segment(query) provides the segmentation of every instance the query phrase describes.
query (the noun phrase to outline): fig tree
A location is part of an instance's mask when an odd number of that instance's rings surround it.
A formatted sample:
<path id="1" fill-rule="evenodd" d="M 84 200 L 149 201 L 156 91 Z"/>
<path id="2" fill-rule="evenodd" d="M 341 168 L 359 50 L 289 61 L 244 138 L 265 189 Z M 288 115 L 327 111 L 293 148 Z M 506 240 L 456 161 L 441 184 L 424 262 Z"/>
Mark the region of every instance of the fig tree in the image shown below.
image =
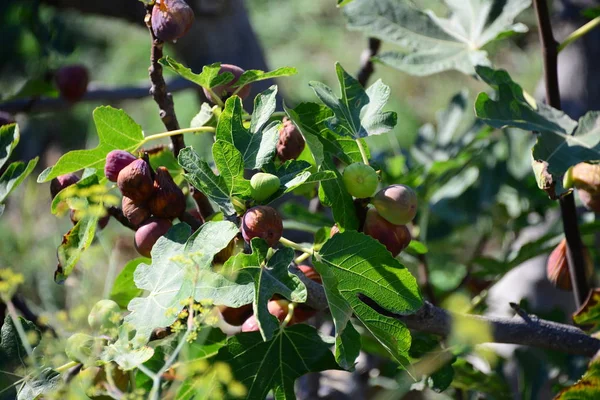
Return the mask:
<path id="1" fill-rule="evenodd" d="M 399 184 L 395 184 L 387 187 L 379 191 L 370 202 L 375 206 L 380 216 L 389 222 L 396 225 L 405 225 L 413 220 L 417 211 L 417 198 L 415 192 L 408 186 Z"/>
<path id="2" fill-rule="evenodd" d="M 104 299 L 97 302 L 92 308 L 88 316 L 88 325 L 95 331 L 104 334 L 112 332 L 120 323 L 121 319 L 121 310 L 117 303 L 111 300 Z"/>
<path id="3" fill-rule="evenodd" d="M 152 29 L 156 37 L 163 41 L 168 42 L 174 41 L 184 36 L 192 26 L 194 21 L 194 12 L 184 0 L 158 0 L 153 6 L 151 19 Z"/>
<path id="4" fill-rule="evenodd" d="M 277 149 L 277 155 L 280 161 L 284 162 L 292 159 L 296 159 L 302 152 L 305 146 L 305 141 L 302 135 L 292 121 L 287 118 L 283 118 L 283 123 L 279 131 L 279 138 L 276 149 Z"/>
<path id="5" fill-rule="evenodd" d="M 389 222 L 380 215 L 376 209 L 370 208 L 367 212 L 363 232 L 377 240 L 385 246 L 390 252 L 395 257 L 408 246 L 411 240 L 411 234 L 407 227 L 403 225 L 395 225 Z"/>
<path id="6" fill-rule="evenodd" d="M 158 167 L 154 179 L 154 192 L 148 203 L 148 207 L 153 215 L 160 218 L 175 218 L 179 216 L 185 211 L 186 203 L 185 197 L 182 191 L 173 180 L 167 168 L 163 167 Z"/>
<path id="7" fill-rule="evenodd" d="M 346 167 L 343 172 L 343 181 L 348 192 L 353 196 L 357 198 L 369 198 L 375 193 L 379 180 L 377 173 L 373 168 L 361 162 L 357 162 Z"/>
<path id="8" fill-rule="evenodd" d="M 150 198 L 154 190 L 153 180 L 151 174 L 150 167 L 146 161 L 142 159 L 137 159 L 121 170 L 118 175 L 117 184 L 122 194 L 130 199 L 137 204 L 141 204 Z"/>
<path id="9" fill-rule="evenodd" d="M 73 185 L 79 181 L 79 177 L 73 173 L 69 173 L 64 175 L 59 176 L 53 179 L 50 184 L 50 190 L 52 198 L 54 199 L 58 193 L 67 187 Z"/>
<path id="10" fill-rule="evenodd" d="M 136 157 L 130 153 L 126 151 L 120 150 L 113 150 L 107 154 L 106 159 L 104 170 L 105 175 L 109 180 L 113 182 L 117 182 L 119 172 L 124 168 L 136 160 Z"/>
<path id="11" fill-rule="evenodd" d="M 54 78 L 61 97 L 72 103 L 78 101 L 85 95 L 89 81 L 88 69 L 82 65 L 70 65 L 62 67 L 56 71 Z"/>
<path id="12" fill-rule="evenodd" d="M 219 74 L 229 72 L 233 74 L 234 78 L 228 83 L 216 86 L 211 89 L 220 99 L 225 100 L 231 96 L 238 88 L 233 86 L 238 80 L 245 70 L 235 65 L 229 64 L 221 64 Z M 251 85 L 249 84 L 242 87 L 237 94 L 241 99 L 245 99 L 250 93 Z M 212 98 L 212 94 L 207 90 L 203 89 L 205 97 L 215 103 L 217 102 Z"/>
<path id="13" fill-rule="evenodd" d="M 280 185 L 280 179 L 276 176 L 272 174 L 259 172 L 254 175 L 250 180 L 251 192 L 252 197 L 257 201 L 261 202 L 267 199 L 272 195 L 279 189 Z"/>
<path id="14" fill-rule="evenodd" d="M 257 206 L 249 209 L 244 215 L 242 221 L 242 235 L 245 241 L 249 243 L 253 238 L 258 237 L 263 239 L 272 247 L 276 246 L 283 233 L 283 226 L 282 219 L 278 212 L 273 208 L 268 206 Z"/>
<path id="15" fill-rule="evenodd" d="M 151 256 L 151 251 L 156 241 L 168 231 L 172 225 L 169 219 L 151 217 L 143 225 L 138 228 L 135 234 L 135 248 L 142 256 L 149 257 Z"/>

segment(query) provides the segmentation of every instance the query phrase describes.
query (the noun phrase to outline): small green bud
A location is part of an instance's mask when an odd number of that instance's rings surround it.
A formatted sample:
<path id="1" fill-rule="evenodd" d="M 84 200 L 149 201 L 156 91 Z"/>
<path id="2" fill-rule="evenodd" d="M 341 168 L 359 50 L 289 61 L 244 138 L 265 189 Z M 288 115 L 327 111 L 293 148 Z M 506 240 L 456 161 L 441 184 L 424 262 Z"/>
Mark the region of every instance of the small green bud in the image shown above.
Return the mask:
<path id="1" fill-rule="evenodd" d="M 88 323 L 92 329 L 100 333 L 108 333 L 119 325 L 121 318 L 121 310 L 117 303 L 111 300 L 104 299 L 97 302 L 93 307 L 88 316 Z"/>
<path id="2" fill-rule="evenodd" d="M 266 200 L 278 190 L 280 186 L 280 180 L 277 176 L 267 173 L 261 173 L 256 174 L 252 177 L 250 182 L 251 188 L 251 192 L 252 196 L 255 200 L 260 202 Z"/>
<path id="3" fill-rule="evenodd" d="M 373 168 L 361 162 L 357 162 L 346 167 L 343 173 L 343 180 L 347 190 L 353 196 L 357 198 L 369 198 L 375 193 L 379 180 L 377 173 Z"/>

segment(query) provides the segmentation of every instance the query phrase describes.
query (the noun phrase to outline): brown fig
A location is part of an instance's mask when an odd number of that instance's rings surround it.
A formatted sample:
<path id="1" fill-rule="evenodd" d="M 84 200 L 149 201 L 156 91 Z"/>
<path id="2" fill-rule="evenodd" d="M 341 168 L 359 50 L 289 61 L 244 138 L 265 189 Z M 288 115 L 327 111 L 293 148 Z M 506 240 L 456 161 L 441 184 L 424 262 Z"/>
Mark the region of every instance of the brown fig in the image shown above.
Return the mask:
<path id="1" fill-rule="evenodd" d="M 229 64 L 221 64 L 219 74 L 227 72 L 232 73 L 234 77 L 231 81 L 225 84 L 216 86 L 210 89 L 223 101 L 232 95 L 238 88 L 233 86 L 238 80 L 245 70 L 235 65 Z M 251 86 L 249 84 L 242 87 L 237 94 L 241 99 L 245 99 L 250 94 Z M 203 89 L 205 97 L 215 103 L 216 103 L 214 99 L 212 99 L 212 95 L 207 89 Z"/>
<path id="2" fill-rule="evenodd" d="M 567 291 L 572 291 L 572 284 L 569 270 L 569 266 L 567 256 L 567 244 L 566 239 L 562 239 L 552 252 L 547 261 L 547 278 L 555 287 Z M 583 249 L 586 272 L 586 276 L 589 280 L 593 274 L 593 264 L 588 250 L 584 247 Z"/>
<path id="3" fill-rule="evenodd" d="M 117 182 L 118 176 L 121 170 L 136 160 L 136 157 L 130 153 L 126 151 L 120 150 L 113 150 L 107 154 L 106 159 L 104 170 L 105 175 L 109 180 L 113 182 Z"/>
<path id="4" fill-rule="evenodd" d="M 394 225 L 379 215 L 378 211 L 371 207 L 367 212 L 363 232 L 377 240 L 385 246 L 392 254 L 395 257 L 408 246 L 411 240 L 411 233 L 405 225 Z"/>
<path id="5" fill-rule="evenodd" d="M 242 235 L 245 241 L 249 243 L 252 239 L 257 237 L 263 239 L 272 247 L 276 246 L 283 233 L 283 226 L 282 219 L 278 212 L 273 208 L 269 206 L 257 206 L 249 209 L 244 215 L 242 221 Z"/>
<path id="6" fill-rule="evenodd" d="M 120 171 L 118 175 L 117 184 L 122 194 L 130 199 L 137 204 L 143 204 L 153 194 L 154 188 L 150 167 L 146 161 L 142 159 L 137 159 Z"/>
<path id="7" fill-rule="evenodd" d="M 148 207 L 153 215 L 160 218 L 175 218 L 179 216 L 185 211 L 186 203 L 185 197 L 181 189 L 175 183 L 166 167 L 158 167 L 156 171 L 154 182 L 154 192 L 148 203 Z"/>
<path id="8" fill-rule="evenodd" d="M 283 124 L 279 131 L 279 138 L 277 146 L 277 155 L 280 161 L 284 162 L 292 159 L 296 159 L 302 152 L 305 146 L 305 140 L 293 122 L 287 118 L 283 118 Z"/>
<path id="9" fill-rule="evenodd" d="M 136 205 L 133 200 L 123 195 L 122 202 L 122 210 L 124 215 L 132 225 L 136 228 L 140 226 L 144 222 L 151 216 L 150 210 L 144 204 L 140 205 Z"/>
<path id="10" fill-rule="evenodd" d="M 600 164 L 579 163 L 573 167 L 569 172 L 572 183 L 577 189 L 583 189 L 591 193 L 600 192 Z"/>
<path id="11" fill-rule="evenodd" d="M 194 21 L 194 12 L 184 0 L 157 0 L 153 8 L 151 19 L 152 29 L 156 37 L 163 41 L 168 42 L 174 41 L 184 36 L 192 26 Z"/>
<path id="12" fill-rule="evenodd" d="M 50 184 L 50 190 L 52 198 L 54 199 L 58 193 L 67 187 L 73 185 L 79 181 L 79 177 L 72 173 L 59 176 L 53 179 Z"/>
<path id="13" fill-rule="evenodd" d="M 170 220 L 159 218 L 149 218 L 141 227 L 140 225 L 135 234 L 135 248 L 142 256 L 149 257 L 151 256 L 151 251 L 156 241 L 168 231 L 172 225 Z"/>

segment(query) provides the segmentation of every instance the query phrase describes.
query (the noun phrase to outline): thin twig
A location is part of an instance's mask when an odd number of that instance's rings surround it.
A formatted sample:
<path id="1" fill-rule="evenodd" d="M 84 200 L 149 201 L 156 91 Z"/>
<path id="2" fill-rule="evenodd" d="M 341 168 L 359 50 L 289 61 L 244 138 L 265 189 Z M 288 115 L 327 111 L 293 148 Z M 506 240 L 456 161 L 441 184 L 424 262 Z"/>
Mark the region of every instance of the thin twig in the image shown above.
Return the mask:
<path id="1" fill-rule="evenodd" d="M 368 47 L 362 52 L 361 57 L 361 67 L 358 73 L 357 78 L 360 84 L 365 87 L 369 79 L 374 71 L 374 67 L 372 59 L 378 52 L 381 46 L 381 40 L 374 38 L 368 38 Z"/>
<path id="2" fill-rule="evenodd" d="M 584 25 L 573 32 L 566 38 L 563 41 L 558 47 L 557 50 L 559 53 L 565 48 L 573 42 L 579 39 L 600 25 L 600 16 L 593 19 Z"/>
<path id="3" fill-rule="evenodd" d="M 573 193 L 570 193 L 559 199 L 561 210 L 563 226 L 567 243 L 567 257 L 576 305 L 580 307 L 587 297 L 589 290 L 585 269 L 585 263 L 583 253 L 583 247 L 579 230 L 578 221 Z M 547 4 L 547 0 L 534 0 L 534 7 L 538 22 L 540 42 L 542 46 L 546 95 L 546 100 L 549 105 L 557 109 L 561 109 L 561 103 L 558 79 L 557 61 L 558 51 L 558 44 L 554 38 Z"/>

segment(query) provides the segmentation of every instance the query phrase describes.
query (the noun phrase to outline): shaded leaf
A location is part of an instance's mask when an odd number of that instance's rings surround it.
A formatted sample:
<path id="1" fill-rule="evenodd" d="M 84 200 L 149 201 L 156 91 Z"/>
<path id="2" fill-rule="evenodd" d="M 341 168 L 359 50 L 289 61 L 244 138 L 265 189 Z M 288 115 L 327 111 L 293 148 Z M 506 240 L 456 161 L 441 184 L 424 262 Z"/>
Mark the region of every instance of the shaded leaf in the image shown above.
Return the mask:
<path id="1" fill-rule="evenodd" d="M 82 253 L 90 246 L 93 240 L 99 217 L 92 215 L 87 215 L 78 221 L 73 228 L 63 236 L 62 242 L 57 251 L 58 263 L 54 276 L 55 283 L 63 283 L 73 270 L 80 258 Z"/>
<path id="2" fill-rule="evenodd" d="M 110 295 L 110 299 L 114 301 L 122 308 L 126 308 L 131 299 L 141 296 L 142 290 L 135 285 L 134 278 L 134 272 L 138 265 L 142 263 L 151 263 L 150 259 L 143 257 L 139 257 L 128 262 L 123 268 L 115 280 Z"/>

